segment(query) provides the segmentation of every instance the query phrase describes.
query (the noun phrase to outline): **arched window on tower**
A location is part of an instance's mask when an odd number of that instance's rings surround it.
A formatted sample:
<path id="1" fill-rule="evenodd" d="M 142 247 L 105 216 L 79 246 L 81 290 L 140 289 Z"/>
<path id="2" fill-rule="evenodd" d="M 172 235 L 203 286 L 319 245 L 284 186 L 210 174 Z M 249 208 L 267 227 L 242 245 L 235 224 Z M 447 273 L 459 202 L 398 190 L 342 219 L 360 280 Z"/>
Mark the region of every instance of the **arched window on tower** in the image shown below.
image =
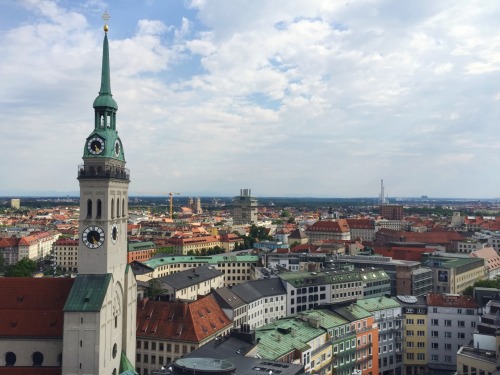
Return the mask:
<path id="1" fill-rule="evenodd" d="M 122 216 L 126 216 L 125 209 L 125 199 L 122 199 Z"/>
<path id="2" fill-rule="evenodd" d="M 101 218 L 102 212 L 102 202 L 99 198 L 97 201 L 97 213 L 96 218 L 99 219 Z"/>
<path id="3" fill-rule="evenodd" d="M 87 201 L 87 219 L 91 218 L 92 216 L 92 201 L 93 200 L 89 199 Z"/>
<path id="4" fill-rule="evenodd" d="M 111 218 L 114 218 L 114 198 L 112 198 L 111 201 Z"/>
<path id="5" fill-rule="evenodd" d="M 104 116 L 102 115 L 100 115 L 100 127 L 103 128 L 104 128 Z"/>
<path id="6" fill-rule="evenodd" d="M 117 198 L 116 211 L 116 216 L 119 217 L 120 217 L 120 200 L 121 199 Z"/>

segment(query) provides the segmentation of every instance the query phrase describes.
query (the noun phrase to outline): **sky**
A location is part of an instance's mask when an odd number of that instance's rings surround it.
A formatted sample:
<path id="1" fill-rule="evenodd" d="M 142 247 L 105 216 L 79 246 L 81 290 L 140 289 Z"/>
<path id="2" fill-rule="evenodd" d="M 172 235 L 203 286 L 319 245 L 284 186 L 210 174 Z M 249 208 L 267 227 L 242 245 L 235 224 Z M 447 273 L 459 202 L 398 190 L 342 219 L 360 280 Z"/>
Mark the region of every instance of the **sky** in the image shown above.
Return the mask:
<path id="1" fill-rule="evenodd" d="M 118 104 L 117 127 L 131 174 L 129 196 L 163 195 L 174 191 L 186 196 L 235 196 L 244 188 L 252 189 L 252 196 L 341 197 L 377 197 L 383 178 L 387 197 L 441 197 L 500 198 L 500 2 L 496 1 L 306 0 L 87 0 L 0 0 L 0 195 L 78 195 L 77 167 L 82 161 L 85 140 L 94 129 L 92 104 L 99 91 L 103 35 L 102 13 L 108 11 L 112 95 Z"/>

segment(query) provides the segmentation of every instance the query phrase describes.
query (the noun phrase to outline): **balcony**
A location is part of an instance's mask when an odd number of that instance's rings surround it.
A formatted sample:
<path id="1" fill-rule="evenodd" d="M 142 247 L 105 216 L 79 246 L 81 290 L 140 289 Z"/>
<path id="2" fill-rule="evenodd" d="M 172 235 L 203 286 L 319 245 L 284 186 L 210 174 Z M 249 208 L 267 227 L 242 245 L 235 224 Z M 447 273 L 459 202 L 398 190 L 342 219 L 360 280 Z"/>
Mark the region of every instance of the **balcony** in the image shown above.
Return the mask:
<path id="1" fill-rule="evenodd" d="M 366 362 L 370 360 L 372 360 L 373 356 L 371 355 L 367 355 L 366 357 L 358 358 L 356 361 L 357 364 Z"/>
<path id="2" fill-rule="evenodd" d="M 78 168 L 78 179 L 117 179 L 129 181 L 130 179 L 130 174 L 129 169 L 125 168 L 113 168 L 109 166 L 105 168 L 93 166 L 79 165 Z"/>
<path id="3" fill-rule="evenodd" d="M 358 350 L 358 351 L 372 346 L 372 342 L 370 341 L 366 342 L 368 343 L 364 343 L 356 346 L 356 350 Z"/>
<path id="4" fill-rule="evenodd" d="M 329 346 L 330 348 L 332 347 L 332 343 L 329 341 L 327 341 L 327 342 L 316 348 L 311 352 L 311 357 L 313 357 L 318 353 L 328 348 Z"/>

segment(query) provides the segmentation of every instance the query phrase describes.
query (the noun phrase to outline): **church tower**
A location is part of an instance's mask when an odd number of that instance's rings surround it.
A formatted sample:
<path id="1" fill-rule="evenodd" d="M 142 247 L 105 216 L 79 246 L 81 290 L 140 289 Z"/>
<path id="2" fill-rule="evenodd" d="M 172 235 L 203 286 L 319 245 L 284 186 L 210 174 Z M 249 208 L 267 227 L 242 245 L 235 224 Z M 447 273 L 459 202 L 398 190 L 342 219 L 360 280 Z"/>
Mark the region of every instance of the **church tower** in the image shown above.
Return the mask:
<path id="1" fill-rule="evenodd" d="M 80 186 L 80 208 L 79 231 L 78 274 L 64 308 L 63 365 L 63 374 L 120 374 L 129 367 L 134 370 L 136 341 L 135 332 L 137 287 L 134 275 L 127 262 L 128 187 L 130 179 L 129 171 L 125 167 L 125 157 L 122 143 L 118 135 L 116 117 L 118 106 L 111 94 L 108 38 L 107 38 L 108 26 L 104 25 L 101 84 L 99 93 L 93 104 L 94 112 L 94 128 L 85 141 L 83 152 L 83 164 L 78 167 L 78 178 Z M 104 19 L 109 19 L 106 13 Z"/>

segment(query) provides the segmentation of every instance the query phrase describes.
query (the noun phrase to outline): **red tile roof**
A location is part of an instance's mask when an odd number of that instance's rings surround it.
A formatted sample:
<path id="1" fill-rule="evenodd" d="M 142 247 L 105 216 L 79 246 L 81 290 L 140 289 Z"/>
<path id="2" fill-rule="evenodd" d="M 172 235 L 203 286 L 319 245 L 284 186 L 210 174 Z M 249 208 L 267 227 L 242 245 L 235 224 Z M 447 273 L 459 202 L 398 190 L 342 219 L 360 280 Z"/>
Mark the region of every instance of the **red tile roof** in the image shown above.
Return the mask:
<path id="1" fill-rule="evenodd" d="M 137 308 L 137 329 L 136 333 L 137 337 L 145 337 L 169 340 L 189 341 L 198 343 L 230 327 L 232 323 L 219 306 L 211 294 L 196 301 L 183 302 L 183 301 L 170 302 L 154 301 L 139 302 Z"/>
<path id="2" fill-rule="evenodd" d="M 63 325 L 63 308 L 74 281 L 74 279 L 62 278 L 0 278 L 0 336 L 7 337 L 62 337 Z"/>
<path id="3" fill-rule="evenodd" d="M 470 252 L 469 257 L 481 258 L 485 259 L 485 266 L 487 267 L 488 271 L 492 271 L 500 268 L 500 256 L 496 251 L 495 249 L 491 247 L 481 249 Z"/>
<path id="4" fill-rule="evenodd" d="M 58 375 L 62 375 L 62 367 L 32 367 L 16 366 L 10 367 L 0 367 L 0 375 Z"/>
<path id="5" fill-rule="evenodd" d="M 337 221 L 318 221 L 308 228 L 309 231 L 333 232 L 349 232 L 349 227 L 346 220 L 345 219 L 341 219 Z"/>
<path id="6" fill-rule="evenodd" d="M 479 307 L 477 303 L 472 296 L 449 294 L 428 293 L 426 298 L 428 306 L 445 307 L 454 307 L 475 308 Z"/>
<path id="7" fill-rule="evenodd" d="M 374 220 L 370 219 L 346 219 L 349 228 L 354 229 L 374 229 Z"/>
<path id="8" fill-rule="evenodd" d="M 5 247 L 14 247 L 18 245 L 19 241 L 19 239 L 17 238 L 0 238 L 0 248 Z"/>

